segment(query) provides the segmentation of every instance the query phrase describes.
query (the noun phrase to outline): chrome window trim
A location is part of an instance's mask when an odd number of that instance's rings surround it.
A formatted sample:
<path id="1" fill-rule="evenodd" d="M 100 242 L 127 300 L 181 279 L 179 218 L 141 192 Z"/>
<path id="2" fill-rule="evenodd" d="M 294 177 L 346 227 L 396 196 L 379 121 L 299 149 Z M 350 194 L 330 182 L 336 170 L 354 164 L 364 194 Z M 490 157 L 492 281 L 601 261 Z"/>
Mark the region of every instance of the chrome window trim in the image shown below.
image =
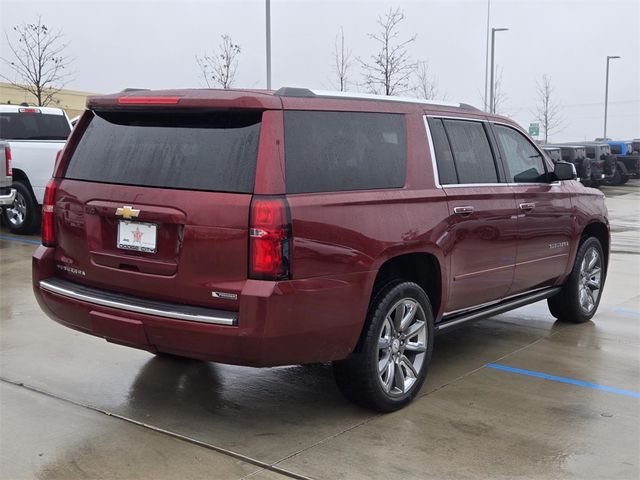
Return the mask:
<path id="1" fill-rule="evenodd" d="M 540 182 L 524 183 L 510 182 L 488 183 L 467 183 L 449 184 L 441 185 L 439 179 L 439 175 L 436 158 L 432 134 L 428 122 L 428 118 L 439 119 L 449 119 L 467 121 L 472 121 L 482 123 L 486 122 L 510 127 L 523 133 L 523 130 L 505 122 L 492 121 L 484 119 L 465 117 L 447 116 L 424 114 L 423 119 L 428 140 L 435 185 L 438 189 L 452 188 L 503 187 L 536 186 L 560 186 L 564 183 L 561 181 L 556 181 L 549 183 Z M 533 147 L 540 152 L 536 145 L 532 143 Z"/>
<path id="2" fill-rule="evenodd" d="M 159 307 L 147 307 L 123 301 L 118 301 L 91 295 L 75 290 L 68 286 L 63 286 L 72 283 L 67 281 L 55 282 L 60 283 L 64 282 L 62 286 L 46 280 L 39 281 L 40 289 L 66 297 L 82 301 L 96 305 L 138 313 L 173 319 L 184 320 L 202 323 L 231 326 L 237 325 L 237 315 L 231 312 L 227 315 L 223 316 L 211 315 L 203 315 L 192 313 L 181 312 L 177 310 L 180 306 L 176 304 L 176 310 L 172 310 L 160 308 L 160 306 L 167 307 L 171 307 L 169 303 L 149 301 L 150 304 L 156 303 Z M 205 310 L 203 307 L 196 307 Z"/>
<path id="3" fill-rule="evenodd" d="M 446 184 L 444 185 L 440 184 L 433 139 L 428 121 L 429 118 L 438 119 L 449 119 L 465 121 L 470 121 L 478 123 L 485 123 L 487 120 L 476 118 L 449 116 L 431 115 L 423 114 L 423 120 L 427 134 L 434 177 L 434 182 L 436 187 L 441 189 L 450 188 L 479 187 L 499 187 L 510 186 L 506 183 L 497 182 L 491 183 L 468 183 Z"/>
<path id="4" fill-rule="evenodd" d="M 429 116 L 423 114 L 423 120 L 427 134 L 427 138 L 429 145 L 430 154 L 434 177 L 434 181 L 436 188 L 442 189 L 443 187 L 440 183 L 439 179 L 439 175 L 437 167 L 433 139 L 428 121 Z"/>

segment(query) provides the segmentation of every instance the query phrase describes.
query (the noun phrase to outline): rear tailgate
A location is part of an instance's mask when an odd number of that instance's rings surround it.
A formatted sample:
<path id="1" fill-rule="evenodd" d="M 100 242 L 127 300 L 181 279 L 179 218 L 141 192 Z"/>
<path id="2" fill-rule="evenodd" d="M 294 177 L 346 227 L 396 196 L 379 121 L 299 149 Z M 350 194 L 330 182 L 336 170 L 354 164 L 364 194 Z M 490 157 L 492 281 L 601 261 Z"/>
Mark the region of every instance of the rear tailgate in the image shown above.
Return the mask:
<path id="1" fill-rule="evenodd" d="M 58 188 L 55 205 L 56 260 L 58 275 L 71 281 L 131 295 L 165 301 L 227 309 L 237 309 L 237 299 L 247 277 L 248 219 L 254 185 L 262 111 L 134 111 L 95 111 L 74 151 Z"/>

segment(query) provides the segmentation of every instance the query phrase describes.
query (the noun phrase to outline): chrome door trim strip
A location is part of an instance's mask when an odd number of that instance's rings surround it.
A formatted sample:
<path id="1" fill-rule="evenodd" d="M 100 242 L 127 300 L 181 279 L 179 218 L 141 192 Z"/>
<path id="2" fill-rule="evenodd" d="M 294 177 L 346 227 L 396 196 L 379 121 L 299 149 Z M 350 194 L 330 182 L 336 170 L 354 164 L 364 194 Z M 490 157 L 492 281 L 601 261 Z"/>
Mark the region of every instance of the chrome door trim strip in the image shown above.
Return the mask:
<path id="1" fill-rule="evenodd" d="M 443 318 L 449 316 L 449 317 L 468 312 L 476 311 L 487 307 L 493 305 L 499 304 L 499 303 L 511 300 L 511 299 L 525 295 L 533 294 L 540 291 L 545 290 L 552 287 L 538 287 L 538 288 L 530 290 L 526 292 L 522 292 L 504 297 L 497 300 L 490 301 L 485 303 L 452 311 L 450 312 L 446 312 L 443 314 Z M 503 268 L 515 267 L 518 264 L 511 264 Z"/>
<path id="2" fill-rule="evenodd" d="M 511 300 L 504 300 L 497 304 L 484 308 L 476 309 L 470 312 L 454 316 L 448 319 L 444 317 L 442 321 L 435 326 L 436 333 L 474 320 L 477 320 L 502 313 L 548 298 L 558 293 L 562 289 L 559 287 L 548 287 L 540 291 L 535 291 L 529 293 L 521 294 Z"/>

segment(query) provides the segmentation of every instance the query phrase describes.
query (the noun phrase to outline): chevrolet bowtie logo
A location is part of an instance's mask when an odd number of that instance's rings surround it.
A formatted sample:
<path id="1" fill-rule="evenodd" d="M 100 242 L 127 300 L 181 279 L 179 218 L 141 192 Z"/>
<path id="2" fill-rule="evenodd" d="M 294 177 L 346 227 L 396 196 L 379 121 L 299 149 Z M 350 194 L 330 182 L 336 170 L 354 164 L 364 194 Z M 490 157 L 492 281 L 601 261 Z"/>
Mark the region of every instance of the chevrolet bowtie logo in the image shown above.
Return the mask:
<path id="1" fill-rule="evenodd" d="M 133 217 L 138 217 L 140 211 L 139 209 L 135 209 L 130 206 L 123 206 L 116 209 L 116 215 L 121 216 L 126 219 L 135 218 Z"/>

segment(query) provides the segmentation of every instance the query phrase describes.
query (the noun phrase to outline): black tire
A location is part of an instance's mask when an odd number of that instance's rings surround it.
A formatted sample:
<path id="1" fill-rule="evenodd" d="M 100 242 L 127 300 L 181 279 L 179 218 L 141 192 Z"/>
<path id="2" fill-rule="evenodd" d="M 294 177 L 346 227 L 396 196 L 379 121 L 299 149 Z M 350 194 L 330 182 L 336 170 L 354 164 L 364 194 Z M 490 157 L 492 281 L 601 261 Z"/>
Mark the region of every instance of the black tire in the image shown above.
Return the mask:
<path id="1" fill-rule="evenodd" d="M 620 185 L 623 185 L 627 183 L 630 177 L 629 175 L 625 175 L 621 177 L 623 178 L 622 179 Z"/>
<path id="2" fill-rule="evenodd" d="M 548 306 L 551 313 L 557 320 L 573 323 L 583 323 L 589 321 L 596 313 L 600 300 L 606 277 L 606 261 L 600 241 L 594 237 L 584 237 L 578 249 L 572 271 L 560 292 L 547 300 Z M 599 286 L 596 293 L 591 285 L 596 276 L 584 271 L 583 261 L 588 266 L 591 257 L 585 260 L 585 257 L 590 255 L 594 249 L 598 256 L 599 273 L 597 277 Z M 591 301 L 583 296 L 583 291 L 591 291 L 592 308 L 587 308 Z M 585 298 L 588 305 L 585 307 Z"/>
<path id="3" fill-rule="evenodd" d="M 584 159 L 581 166 L 580 171 L 581 171 L 580 175 L 581 181 L 585 186 L 589 186 L 592 184 L 591 181 L 591 163 L 589 159 Z"/>
<path id="4" fill-rule="evenodd" d="M 13 204 L 4 207 L 3 212 L 4 222 L 11 232 L 17 234 L 31 234 L 39 228 L 41 217 L 40 209 L 29 186 L 21 181 L 14 181 L 12 186 L 16 191 L 16 196 Z"/>
<path id="5" fill-rule="evenodd" d="M 363 331 L 356 349 L 348 359 L 333 363 L 334 375 L 339 388 L 348 399 L 361 406 L 382 412 L 396 411 L 410 403 L 419 391 L 425 379 L 433 349 L 434 327 L 433 314 L 428 296 L 416 283 L 399 280 L 386 285 L 375 297 L 371 303 Z M 411 318 L 403 329 L 398 317 L 403 318 Z M 408 315 L 413 305 L 414 316 Z M 384 368 L 380 369 L 380 363 L 384 363 Z M 402 391 L 397 387 L 402 383 Z M 388 383 L 386 389 L 382 382 Z M 402 336 L 408 332 L 409 336 Z"/>
<path id="6" fill-rule="evenodd" d="M 624 183 L 623 176 L 620 172 L 620 169 L 616 169 L 610 181 L 611 185 L 618 186 L 623 184 Z"/>

